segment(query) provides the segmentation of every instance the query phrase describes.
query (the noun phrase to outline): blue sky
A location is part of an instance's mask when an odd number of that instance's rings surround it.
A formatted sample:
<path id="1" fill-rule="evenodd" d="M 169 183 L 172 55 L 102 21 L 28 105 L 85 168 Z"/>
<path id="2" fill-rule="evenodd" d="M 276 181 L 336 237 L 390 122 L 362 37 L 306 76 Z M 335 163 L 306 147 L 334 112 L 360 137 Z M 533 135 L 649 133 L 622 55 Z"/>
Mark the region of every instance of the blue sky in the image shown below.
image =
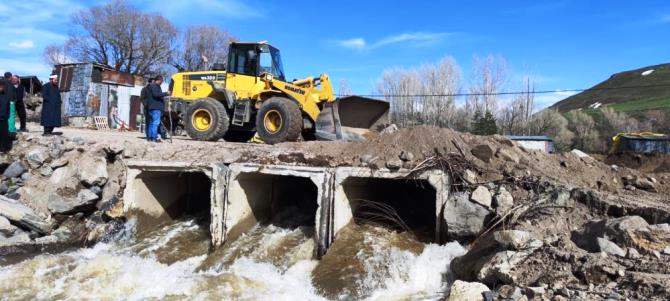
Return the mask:
<path id="1" fill-rule="evenodd" d="M 374 91 L 377 79 L 383 70 L 390 67 L 411 67 L 438 61 L 442 57 L 453 56 L 461 67 L 465 83 L 469 82 L 472 56 L 494 54 L 506 57 L 511 73 L 505 90 L 519 90 L 520 80 L 529 74 L 536 79 L 536 90 L 572 89 L 589 87 L 616 72 L 670 61 L 670 1 L 580 1 L 576 0 L 528 1 L 293 1 L 222 0 L 157 1 L 130 1 L 144 11 L 161 13 L 182 29 L 190 25 L 218 25 L 245 41 L 267 40 L 282 50 L 284 65 L 289 78 L 298 78 L 326 72 L 336 84 L 345 79 L 356 94 L 368 94 Z M 0 71 L 9 70 L 21 74 L 35 74 L 45 78 L 50 70 L 41 60 L 42 50 L 47 44 L 63 42 L 71 28 L 69 17 L 75 11 L 100 2 L 66 0 L 34 1 L 14 1 L 0 5 Z M 537 96 L 541 107 L 566 97 L 568 92 Z"/>

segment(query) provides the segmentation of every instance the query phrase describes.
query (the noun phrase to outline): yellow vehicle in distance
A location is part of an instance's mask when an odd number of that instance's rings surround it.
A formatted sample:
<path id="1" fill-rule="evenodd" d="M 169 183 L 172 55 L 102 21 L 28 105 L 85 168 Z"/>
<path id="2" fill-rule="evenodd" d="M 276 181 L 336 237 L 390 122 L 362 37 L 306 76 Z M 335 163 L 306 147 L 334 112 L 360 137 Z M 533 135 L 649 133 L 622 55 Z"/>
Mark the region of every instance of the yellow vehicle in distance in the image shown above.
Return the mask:
<path id="1" fill-rule="evenodd" d="M 326 140 L 364 140 L 368 133 L 380 130 L 388 124 L 389 102 L 355 96 L 336 98 L 328 75 L 322 74 L 316 78 L 310 77 L 298 80 L 287 81 L 283 68 L 279 50 L 265 42 L 256 43 L 230 43 L 227 68 L 215 65 L 212 71 L 180 72 L 172 76 L 172 89 L 171 106 L 183 121 L 186 132 L 193 139 L 207 141 L 215 141 L 221 138 L 232 141 L 247 141 L 256 133 L 265 143 L 272 144 L 290 141 L 321 139 Z"/>

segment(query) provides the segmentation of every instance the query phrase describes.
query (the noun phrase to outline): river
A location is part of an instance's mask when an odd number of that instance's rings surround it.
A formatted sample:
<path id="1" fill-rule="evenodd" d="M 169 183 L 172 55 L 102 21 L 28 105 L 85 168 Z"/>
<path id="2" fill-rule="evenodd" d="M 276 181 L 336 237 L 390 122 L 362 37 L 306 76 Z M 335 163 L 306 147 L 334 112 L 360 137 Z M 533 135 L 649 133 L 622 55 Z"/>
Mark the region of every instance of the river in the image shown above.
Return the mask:
<path id="1" fill-rule="evenodd" d="M 134 219 L 125 223 L 123 230 L 88 248 L 81 248 L 53 254 L 40 254 L 20 262 L 0 267 L 0 299 L 5 300 L 301 300 L 432 300 L 442 298 L 450 285 L 448 267 L 452 258 L 464 254 L 464 248 L 454 242 L 443 245 L 421 243 L 405 232 L 399 233 L 378 226 L 353 224 L 342 230 L 325 256 L 320 260 L 313 259 L 313 227 L 283 228 L 272 224 L 256 226 L 250 231 L 215 251 L 210 253 L 207 226 L 196 218 L 186 218 L 166 224 L 146 233 L 138 233 Z"/>

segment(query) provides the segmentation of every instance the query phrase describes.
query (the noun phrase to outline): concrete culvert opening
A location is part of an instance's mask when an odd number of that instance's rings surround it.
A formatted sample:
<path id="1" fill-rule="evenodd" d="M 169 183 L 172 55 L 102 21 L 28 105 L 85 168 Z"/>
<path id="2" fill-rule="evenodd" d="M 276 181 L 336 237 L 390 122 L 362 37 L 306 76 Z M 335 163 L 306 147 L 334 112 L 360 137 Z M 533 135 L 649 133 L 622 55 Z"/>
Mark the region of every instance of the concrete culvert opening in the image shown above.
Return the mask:
<path id="1" fill-rule="evenodd" d="M 173 220 L 189 216 L 197 216 L 200 222 L 204 223 L 209 221 L 211 201 L 211 195 L 212 181 L 204 172 L 164 171 L 142 171 L 134 180 L 134 198 L 141 218 L 140 222 L 163 222 L 167 220 Z"/>
<path id="2" fill-rule="evenodd" d="M 380 178 L 349 177 L 343 183 L 342 187 L 352 209 L 353 219 L 356 224 L 372 224 L 392 229 L 398 231 L 409 231 L 415 235 L 417 239 L 423 242 L 435 242 L 436 200 L 436 191 L 427 180 L 415 180 Z"/>
<path id="3" fill-rule="evenodd" d="M 231 194 L 230 198 L 244 198 L 245 201 L 236 201 L 229 206 L 227 216 L 235 215 L 237 222 L 230 231 L 231 238 L 245 232 L 257 224 L 272 224 L 276 226 L 291 229 L 304 226 L 315 227 L 316 223 L 316 214 L 318 206 L 318 191 L 317 187 L 310 178 L 304 177 L 288 176 L 257 173 L 240 173 L 236 179 L 240 189 Z"/>

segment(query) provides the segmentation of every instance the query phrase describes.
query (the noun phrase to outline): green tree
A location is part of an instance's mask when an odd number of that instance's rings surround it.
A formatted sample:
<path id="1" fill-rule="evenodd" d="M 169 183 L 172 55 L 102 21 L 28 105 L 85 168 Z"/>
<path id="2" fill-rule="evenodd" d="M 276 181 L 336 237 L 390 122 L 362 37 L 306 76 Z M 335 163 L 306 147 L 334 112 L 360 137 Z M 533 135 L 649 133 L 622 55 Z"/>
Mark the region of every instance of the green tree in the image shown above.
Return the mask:
<path id="1" fill-rule="evenodd" d="M 492 135 L 498 133 L 498 129 L 495 118 L 491 112 L 487 110 L 484 116 L 478 109 L 473 116 L 471 133 L 478 135 Z"/>

